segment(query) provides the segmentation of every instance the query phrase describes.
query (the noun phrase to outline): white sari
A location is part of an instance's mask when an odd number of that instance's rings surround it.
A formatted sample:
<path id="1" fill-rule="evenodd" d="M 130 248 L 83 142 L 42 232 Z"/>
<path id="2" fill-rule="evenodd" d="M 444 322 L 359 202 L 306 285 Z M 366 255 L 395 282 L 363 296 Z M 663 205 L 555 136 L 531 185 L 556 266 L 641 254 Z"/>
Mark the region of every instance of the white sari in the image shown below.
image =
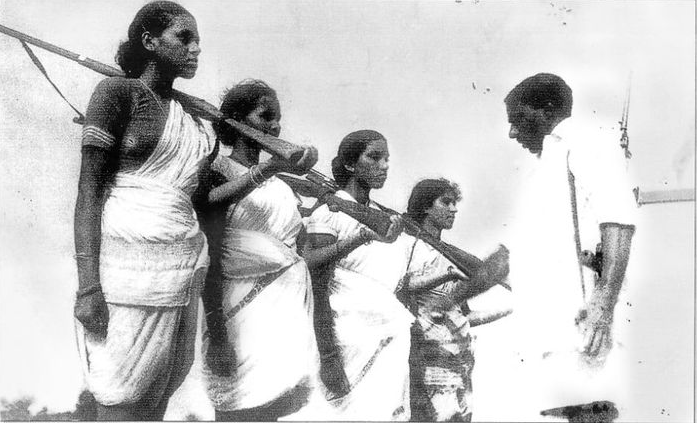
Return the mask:
<path id="1" fill-rule="evenodd" d="M 406 271 L 408 252 L 406 237 L 402 237 L 392 244 L 373 242 L 359 247 L 338 262 L 329 285 L 329 302 L 334 315 L 334 330 L 351 391 L 345 396 L 332 401 L 336 415 L 330 418 L 338 420 L 409 420 L 410 414 L 409 397 L 409 372 L 410 328 L 414 318 L 394 295 L 400 281 Z M 324 205 L 315 211 L 308 221 L 308 233 L 329 234 L 342 240 L 359 231 L 362 225 L 342 212 L 333 213 Z M 356 201 L 344 191 L 338 191 L 337 196 L 352 201 Z"/>
<path id="2" fill-rule="evenodd" d="M 88 387 L 102 405 L 124 404 L 140 401 L 154 407 L 183 381 L 193 361 L 196 313 L 200 289 L 208 264 L 206 239 L 199 227 L 190 198 L 198 183 L 198 172 L 213 148 L 213 138 L 205 128 L 184 111 L 179 103 L 173 100 L 163 134 L 152 154 L 139 169 L 117 172 L 114 183 L 108 188 L 102 214 L 100 265 L 100 279 L 110 316 L 106 339 L 97 339 L 78 326 L 80 346 Z"/>
<path id="3" fill-rule="evenodd" d="M 228 208 L 222 246 L 223 306 L 227 319 L 226 324 L 228 339 L 234 349 L 236 364 L 231 377 L 216 376 L 204 362 L 204 372 L 209 397 L 217 411 L 232 411 L 264 406 L 290 392 L 297 393 L 299 405 L 306 403 L 316 384 L 319 362 L 312 317 L 313 304 L 311 283 L 305 261 L 296 253 L 296 238 L 302 228 L 302 220 L 297 208 L 299 200 L 285 183 L 273 176 L 241 200 Z M 240 176 L 242 166 L 235 167 L 230 159 L 219 156 L 213 168 L 230 179 Z M 203 347 L 204 357 L 209 345 L 209 339 L 205 333 Z"/>

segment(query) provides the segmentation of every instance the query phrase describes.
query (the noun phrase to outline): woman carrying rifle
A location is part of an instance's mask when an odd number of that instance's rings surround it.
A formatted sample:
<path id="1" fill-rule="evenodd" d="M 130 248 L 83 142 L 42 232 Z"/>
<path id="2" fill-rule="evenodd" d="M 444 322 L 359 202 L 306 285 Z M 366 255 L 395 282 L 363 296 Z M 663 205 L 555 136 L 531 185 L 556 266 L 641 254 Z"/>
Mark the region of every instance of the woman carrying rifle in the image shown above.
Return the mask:
<path id="1" fill-rule="evenodd" d="M 321 357 L 321 376 L 336 414 L 332 419 L 343 420 L 409 420 L 409 369 L 408 364 L 410 328 L 414 318 L 397 299 L 395 295 L 399 282 L 406 270 L 407 248 L 400 242 L 394 243 L 401 232 L 401 220 L 393 215 L 391 225 L 384 238 L 342 212 L 333 212 L 323 204 L 310 216 L 307 226 L 308 237 L 304 252 L 308 265 L 313 273 L 313 286 L 315 294 L 315 325 Z M 361 130 L 349 134 L 342 140 L 337 156 L 332 163 L 332 171 L 337 184 L 343 189 L 335 194 L 340 198 L 378 209 L 370 199 L 371 190 L 382 188 L 387 178 L 389 152 L 386 139 L 379 133 L 371 130 Z"/>
<path id="2" fill-rule="evenodd" d="M 313 327 L 312 314 L 313 303 L 310 277 L 305 262 L 296 252 L 296 239 L 303 226 L 298 209 L 299 201 L 288 185 L 274 175 L 278 172 L 305 173 L 317 162 L 317 151 L 312 147 L 304 147 L 304 155 L 294 164 L 275 158 L 259 164 L 260 148 L 258 144 L 222 122 L 215 126 L 221 144 L 232 147 L 229 157 L 218 156 L 203 179 L 201 189 L 206 195 L 202 222 L 211 244 L 211 267 L 203 296 L 207 327 L 203 338 L 204 373 L 208 394 L 216 410 L 216 420 L 235 421 L 272 421 L 296 411 L 305 404 L 317 383 L 319 360 Z M 221 107 L 224 115 L 265 133 L 276 136 L 280 133 L 281 112 L 276 92 L 260 80 L 245 80 L 226 92 Z"/>
<path id="3" fill-rule="evenodd" d="M 198 174 L 214 147 L 212 133 L 184 110 L 173 94 L 172 85 L 175 78 L 193 78 L 197 69 L 200 50 L 196 20 L 186 9 L 173 2 L 159 1 L 147 4 L 138 11 L 128 30 L 128 39 L 119 47 L 116 59 L 127 76 L 108 78 L 98 84 L 88 106 L 82 137 L 82 159 L 74 224 L 77 267 L 79 282 L 74 313 L 85 332 L 79 336 L 88 387 L 97 400 L 98 420 L 157 420 L 163 418 L 168 400 L 187 374 L 193 361 L 199 291 L 208 263 L 206 240 L 199 228 L 190 197 L 197 186 Z"/>
<path id="4" fill-rule="evenodd" d="M 417 322 L 412 329 L 412 347 L 410 359 L 411 373 L 411 397 L 412 419 L 419 421 L 471 421 L 472 415 L 471 395 L 472 391 L 471 373 L 474 365 L 472 338 L 469 332 L 470 324 L 474 325 L 466 300 L 490 288 L 506 277 L 508 269 L 508 251 L 503 247 L 483 262 L 472 256 L 470 260 L 478 265 L 472 271 L 471 279 L 453 266 L 443 255 L 430 245 L 418 239 L 413 239 L 407 273 L 403 281 L 403 297 L 409 308 L 417 317 Z M 442 231 L 452 229 L 461 194 L 457 185 L 444 179 L 428 179 L 420 181 L 413 189 L 408 204 L 407 216 L 416 222 L 431 236 L 440 241 Z M 489 321 L 505 316 L 509 311 L 490 316 Z"/>

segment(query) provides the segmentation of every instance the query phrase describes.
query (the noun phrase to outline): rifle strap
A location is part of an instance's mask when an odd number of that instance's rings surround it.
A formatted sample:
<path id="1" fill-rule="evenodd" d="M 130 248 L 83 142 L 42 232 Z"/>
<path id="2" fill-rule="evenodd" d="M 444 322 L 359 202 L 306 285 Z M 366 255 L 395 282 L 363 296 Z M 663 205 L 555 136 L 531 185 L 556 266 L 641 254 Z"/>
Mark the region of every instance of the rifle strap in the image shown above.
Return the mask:
<path id="1" fill-rule="evenodd" d="M 583 266 L 581 262 L 582 252 L 578 219 L 578 215 L 577 200 L 575 182 L 575 177 L 571 171 L 569 161 L 570 150 L 567 154 L 566 166 L 567 170 L 567 177 L 569 185 L 569 189 L 571 206 L 572 218 L 574 229 L 574 236 L 576 252 L 576 256 L 578 265 L 583 298 L 584 302 L 586 298 L 584 278 L 583 270 Z"/>
<path id="2" fill-rule="evenodd" d="M 85 123 L 85 117 L 63 94 L 60 90 L 50 78 L 46 70 L 38 58 L 28 45 L 27 43 L 22 40 L 19 41 L 35 65 L 45 77 L 51 85 L 65 102 L 76 112 L 78 116 L 73 119 L 73 123 L 74 122 L 81 125 Z"/>

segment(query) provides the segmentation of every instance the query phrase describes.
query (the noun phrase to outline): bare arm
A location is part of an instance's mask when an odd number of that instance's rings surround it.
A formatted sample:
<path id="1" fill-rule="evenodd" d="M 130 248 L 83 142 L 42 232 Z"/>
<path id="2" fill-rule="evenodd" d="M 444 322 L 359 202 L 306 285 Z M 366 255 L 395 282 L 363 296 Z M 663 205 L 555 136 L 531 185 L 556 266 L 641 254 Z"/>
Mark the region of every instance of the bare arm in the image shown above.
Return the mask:
<path id="1" fill-rule="evenodd" d="M 635 229 L 633 225 L 624 225 L 612 223 L 604 223 L 600 225 L 602 249 L 603 253 L 603 265 L 602 278 L 600 279 L 596 289 L 607 291 L 612 307 L 616 304 L 618 296 L 622 286 L 629 258 L 631 246 L 631 242 Z"/>
<path id="2" fill-rule="evenodd" d="M 470 327 L 474 327 L 485 324 L 491 323 L 511 314 L 513 310 L 509 308 L 504 309 L 496 311 L 471 311 L 467 316 L 470 322 Z"/>
<path id="3" fill-rule="evenodd" d="M 199 177 L 199 183 L 193 199 L 200 225 L 208 241 L 208 254 L 210 258 L 210 262 L 201 295 L 209 342 L 206 352 L 205 361 L 213 373 L 219 376 L 230 376 L 236 361 L 233 348 L 228 338 L 226 325 L 227 321 L 223 307 L 223 300 L 224 292 L 221 267 L 222 237 L 225 225 L 227 203 L 208 203 L 208 195 L 213 186 L 224 184 L 225 177 L 217 172 L 209 165 L 200 170 Z"/>
<path id="4" fill-rule="evenodd" d="M 404 288 L 410 291 L 419 291 L 431 289 L 444 283 L 450 281 L 463 281 L 468 278 L 463 273 L 451 266 L 447 271 L 440 273 L 422 274 L 424 273 L 412 273 L 405 276 L 404 284 Z"/>
<path id="5" fill-rule="evenodd" d="M 462 280 L 458 283 L 453 291 L 449 296 L 436 300 L 432 306 L 433 310 L 443 310 L 448 308 L 455 304 L 460 304 L 468 299 L 481 293 L 500 283 L 508 276 L 508 259 L 509 253 L 505 246 L 501 246 L 496 251 L 484 260 L 482 265 L 474 274 L 471 278 Z"/>
<path id="6" fill-rule="evenodd" d="M 329 300 L 328 286 L 333 274 L 333 263 L 340 258 L 342 254 L 347 254 L 359 245 L 360 233 L 351 240 L 342 241 L 343 247 L 338 243 L 336 237 L 328 234 L 307 234 L 303 252 L 311 274 L 314 300 L 314 326 L 317 344 L 320 355 L 320 376 L 324 384 L 336 399 L 349 393 L 350 386 L 344 370 L 340 352 L 335 338 L 333 316 Z"/>
<path id="7" fill-rule="evenodd" d="M 611 328 L 614 315 L 614 310 L 623 282 L 630 254 L 631 242 L 635 229 L 634 225 L 625 225 L 614 223 L 602 223 L 600 227 L 603 256 L 602 275 L 593 290 L 587 309 L 587 315 L 585 323 L 584 338 L 585 352 L 590 356 L 594 356 L 611 347 Z"/>
<path id="8" fill-rule="evenodd" d="M 99 269 L 101 238 L 101 225 L 102 207 L 107 181 L 112 177 L 112 172 L 109 168 L 109 156 L 105 150 L 90 146 L 82 148 L 82 158 L 74 220 L 74 234 L 79 286 L 74 311 L 75 316 L 89 332 L 105 336 L 108 320 L 108 312 L 101 288 Z"/>
<path id="9" fill-rule="evenodd" d="M 237 202 L 246 196 L 262 183 L 263 181 L 280 172 L 287 172 L 297 174 L 304 174 L 316 164 L 317 160 L 317 150 L 311 146 L 303 146 L 304 152 L 300 159 L 295 163 L 288 163 L 286 160 L 274 157 L 266 162 L 251 166 L 247 172 L 243 173 L 240 177 L 236 178 L 210 190 L 208 197 L 208 201 L 212 203 L 233 203 Z"/>
<path id="10" fill-rule="evenodd" d="M 215 206 L 199 213 L 202 228 L 208 239 L 210 263 L 201 296 L 203 304 L 209 337 L 213 343 L 220 344 L 227 342 L 227 333 L 225 327 L 225 319 L 223 307 L 223 293 L 221 263 L 222 238 L 225 222 L 225 208 Z"/>
<path id="11" fill-rule="evenodd" d="M 213 204 L 206 212 L 199 215 L 202 227 L 207 236 L 209 243 L 210 266 L 207 273 L 201 297 L 204 308 L 208 337 L 210 341 L 205 358 L 206 362 L 213 373 L 220 376 L 230 376 L 236 362 L 235 354 L 229 339 L 226 324 L 227 320 L 223 306 L 224 289 L 222 281 L 221 257 L 222 249 L 222 235 L 225 223 L 225 206 L 218 204 Z"/>
<path id="12" fill-rule="evenodd" d="M 277 171 L 270 162 L 266 162 L 250 167 L 248 171 L 233 179 L 219 186 L 213 188 L 209 191 L 207 200 L 211 203 L 235 203 L 242 199 L 258 187 L 258 184 L 274 175 Z"/>
<path id="13" fill-rule="evenodd" d="M 497 250 L 483 261 L 481 266 L 475 272 L 472 278 L 459 282 L 452 295 L 452 298 L 455 303 L 460 303 L 479 294 L 488 290 L 499 283 L 507 277 L 509 269 L 508 265 L 509 257 L 509 252 L 502 244 Z"/>
<path id="14" fill-rule="evenodd" d="M 310 270 L 316 269 L 332 263 L 347 255 L 352 251 L 373 239 L 367 230 L 363 230 L 358 233 L 351 235 L 348 239 L 339 241 L 335 236 L 328 234 L 307 234 L 305 246 L 303 250 L 303 255 L 307 265 Z"/>

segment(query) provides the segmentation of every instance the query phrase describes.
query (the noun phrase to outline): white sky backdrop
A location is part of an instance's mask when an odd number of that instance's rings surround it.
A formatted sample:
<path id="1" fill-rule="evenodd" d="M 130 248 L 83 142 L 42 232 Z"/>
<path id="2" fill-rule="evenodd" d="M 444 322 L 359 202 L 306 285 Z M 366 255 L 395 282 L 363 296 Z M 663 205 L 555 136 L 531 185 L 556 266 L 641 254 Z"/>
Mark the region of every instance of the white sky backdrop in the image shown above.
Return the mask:
<path id="1" fill-rule="evenodd" d="M 423 177 L 444 176 L 462 185 L 464 197 L 454 229 L 445 237 L 480 256 L 494 248 L 516 200 L 515 165 L 527 153 L 507 138 L 508 126 L 502 101 L 507 92 L 523 78 L 542 71 L 560 74 L 574 90 L 575 108 L 596 111 L 599 124 L 614 125 L 619 120 L 631 71 L 630 146 L 634 156 L 629 165 L 636 184 L 644 188 L 694 188 L 695 104 L 695 4 L 691 1 L 492 1 L 284 1 L 189 1 L 181 1 L 197 19 L 203 48 L 198 75 L 191 81 L 177 81 L 177 87 L 218 105 L 222 89 L 248 77 L 263 79 L 277 90 L 282 108 L 282 138 L 315 144 L 321 153 L 318 168 L 328 174 L 339 140 L 350 131 L 363 128 L 377 129 L 387 137 L 393 157 L 387 186 L 373 195 L 384 204 L 403 211 L 412 185 Z M 16 40 L 0 35 L 0 173 L 0 397 L 13 398 L 24 393 L 36 396 L 40 404 L 58 410 L 71 408 L 81 384 L 72 325 L 72 296 L 77 283 L 73 261 L 72 218 L 78 176 L 80 127 L 70 122 L 73 116 L 32 64 Z M 646 206 L 647 235 L 637 240 L 636 256 L 665 263 L 669 268 L 647 265 L 634 273 L 672 274 L 679 289 L 664 290 L 669 281 L 650 279 L 661 296 L 649 286 L 637 290 L 653 313 L 671 310 L 681 330 L 669 340 L 658 341 L 666 350 L 649 349 L 647 353 L 664 360 L 666 351 L 680 351 L 670 365 L 676 368 L 676 377 L 655 389 L 671 401 L 672 415 L 651 408 L 649 419 L 683 420 L 692 418 L 693 328 L 694 203 L 671 206 Z M 1 0 L 0 23 L 111 65 L 119 41 L 125 38 L 128 25 L 143 1 L 72 1 Z M 100 76 L 57 56 L 35 49 L 58 86 L 83 111 Z"/>

